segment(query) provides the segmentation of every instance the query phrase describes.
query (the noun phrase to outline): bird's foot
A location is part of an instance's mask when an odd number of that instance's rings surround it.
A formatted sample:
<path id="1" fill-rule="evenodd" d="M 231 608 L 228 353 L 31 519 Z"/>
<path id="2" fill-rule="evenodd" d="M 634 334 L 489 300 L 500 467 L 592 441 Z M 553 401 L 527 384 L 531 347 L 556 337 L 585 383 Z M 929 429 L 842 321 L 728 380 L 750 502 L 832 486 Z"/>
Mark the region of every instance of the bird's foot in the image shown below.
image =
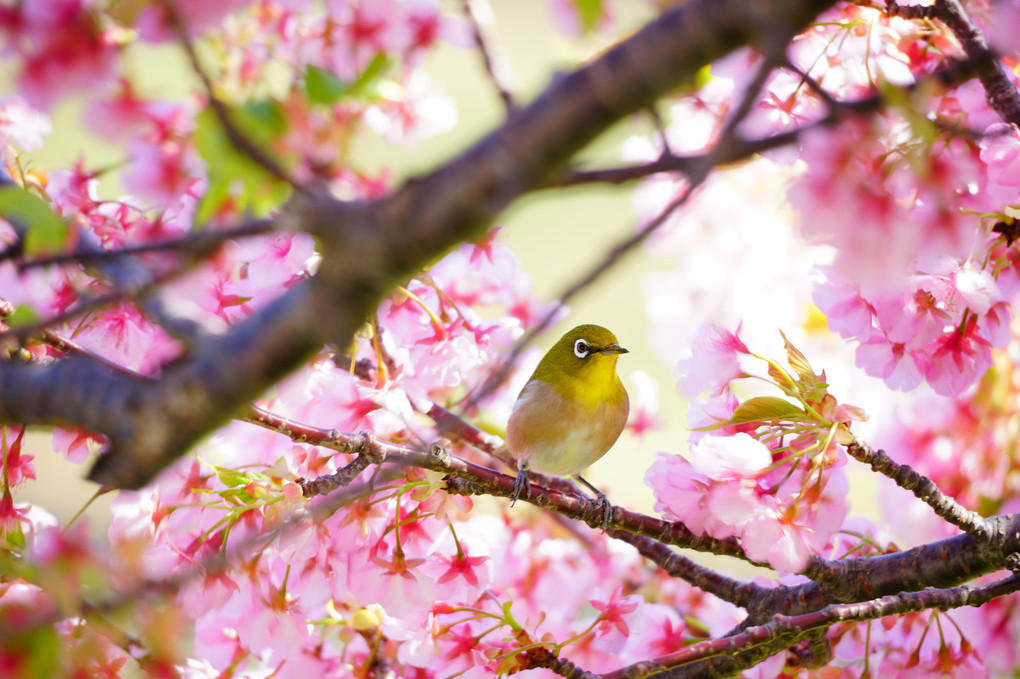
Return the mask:
<path id="1" fill-rule="evenodd" d="M 614 515 L 614 508 L 605 493 L 598 491 L 595 498 L 590 501 L 593 505 L 596 512 L 601 512 L 602 516 L 602 520 L 601 525 L 603 533 L 607 532 Z"/>
<path id="2" fill-rule="evenodd" d="M 525 498 L 530 498 L 530 482 L 528 478 L 526 468 L 521 467 L 518 472 L 514 482 L 513 492 L 511 498 L 511 508 L 514 504 L 523 493 Z"/>
<path id="3" fill-rule="evenodd" d="M 602 513 L 602 520 L 601 525 L 603 533 L 607 532 L 614 515 L 614 507 L 609 501 L 607 495 L 581 476 L 577 475 L 577 479 L 591 490 L 595 495 L 595 499 L 586 498 L 592 504 L 595 511 Z"/>

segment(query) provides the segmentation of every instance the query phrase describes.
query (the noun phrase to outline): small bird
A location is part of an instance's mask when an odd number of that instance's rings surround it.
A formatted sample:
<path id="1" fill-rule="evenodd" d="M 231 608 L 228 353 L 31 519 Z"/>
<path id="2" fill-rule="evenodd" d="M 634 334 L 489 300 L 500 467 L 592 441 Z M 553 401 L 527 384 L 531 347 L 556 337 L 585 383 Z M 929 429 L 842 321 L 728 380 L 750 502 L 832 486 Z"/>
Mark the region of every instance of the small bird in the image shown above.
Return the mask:
<path id="1" fill-rule="evenodd" d="M 614 334 L 602 326 L 588 324 L 576 327 L 565 334 L 544 356 L 514 404 L 507 428 L 507 448 L 519 465 L 513 496 L 514 502 L 525 489 L 530 494 L 527 469 L 556 476 L 575 476 L 599 495 L 596 501 L 604 510 L 604 526 L 608 524 L 610 508 L 604 494 L 582 478 L 579 474 L 601 457 L 613 446 L 626 424 L 629 412 L 629 397 L 616 372 L 618 355 L 630 352 L 619 345 Z"/>

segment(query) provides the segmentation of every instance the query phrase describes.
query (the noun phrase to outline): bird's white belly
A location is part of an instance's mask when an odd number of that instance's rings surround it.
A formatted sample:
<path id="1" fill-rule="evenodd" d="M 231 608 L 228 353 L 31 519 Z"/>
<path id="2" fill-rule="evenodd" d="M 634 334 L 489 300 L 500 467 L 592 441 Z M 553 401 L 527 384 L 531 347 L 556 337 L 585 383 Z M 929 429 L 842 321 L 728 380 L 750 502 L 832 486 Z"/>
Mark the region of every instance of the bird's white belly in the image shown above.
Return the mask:
<path id="1" fill-rule="evenodd" d="M 536 445 L 529 452 L 527 459 L 530 468 L 544 474 L 567 476 L 583 471 L 605 454 L 605 450 L 597 444 L 602 437 L 589 428 L 579 427 L 570 430 L 553 445 Z"/>
<path id="2" fill-rule="evenodd" d="M 507 441 L 511 454 L 532 469 L 540 473 L 562 476 L 568 476 L 580 473 L 605 454 L 617 439 L 626 422 L 628 408 L 625 400 L 621 407 L 603 404 L 591 409 L 584 405 L 567 401 L 548 385 L 538 381 L 531 381 L 522 391 L 508 424 Z"/>

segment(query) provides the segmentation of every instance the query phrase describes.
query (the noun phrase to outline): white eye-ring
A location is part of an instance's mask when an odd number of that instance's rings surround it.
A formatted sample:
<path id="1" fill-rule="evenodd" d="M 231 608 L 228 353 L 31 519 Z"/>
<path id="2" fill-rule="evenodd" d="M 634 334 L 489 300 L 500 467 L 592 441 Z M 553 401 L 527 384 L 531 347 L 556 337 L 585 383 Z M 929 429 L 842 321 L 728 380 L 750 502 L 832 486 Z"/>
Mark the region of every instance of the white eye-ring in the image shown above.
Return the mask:
<path id="1" fill-rule="evenodd" d="M 574 348 L 574 352 L 577 357 L 582 359 L 587 357 L 590 352 L 590 347 L 586 340 L 582 339 L 575 340 Z"/>

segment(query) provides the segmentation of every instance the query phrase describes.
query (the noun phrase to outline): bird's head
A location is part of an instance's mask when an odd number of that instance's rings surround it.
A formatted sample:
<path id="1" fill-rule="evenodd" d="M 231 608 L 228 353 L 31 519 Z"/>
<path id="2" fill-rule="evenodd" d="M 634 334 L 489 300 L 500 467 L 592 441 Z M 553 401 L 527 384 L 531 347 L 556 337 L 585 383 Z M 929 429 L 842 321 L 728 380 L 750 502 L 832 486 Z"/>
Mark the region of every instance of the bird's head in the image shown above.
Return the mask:
<path id="1" fill-rule="evenodd" d="M 534 377 L 566 391 L 569 383 L 575 389 L 590 390 L 593 395 L 613 388 L 617 382 L 616 365 L 619 354 L 628 353 L 627 349 L 620 346 L 614 334 L 606 328 L 591 324 L 576 326 L 564 335 L 548 352 L 535 371 Z"/>

